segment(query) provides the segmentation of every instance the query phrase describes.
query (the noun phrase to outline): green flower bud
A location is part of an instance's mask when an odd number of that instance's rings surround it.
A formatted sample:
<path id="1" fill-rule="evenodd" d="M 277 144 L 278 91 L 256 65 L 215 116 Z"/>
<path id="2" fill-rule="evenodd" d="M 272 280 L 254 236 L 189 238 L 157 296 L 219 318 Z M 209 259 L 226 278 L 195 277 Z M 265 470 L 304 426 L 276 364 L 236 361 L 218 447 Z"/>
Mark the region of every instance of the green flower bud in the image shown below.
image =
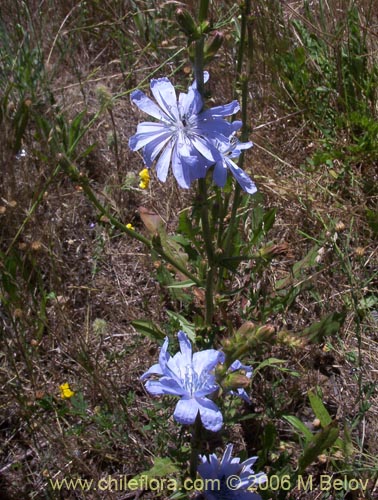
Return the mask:
<path id="1" fill-rule="evenodd" d="M 224 36 L 222 32 L 216 31 L 211 38 L 208 39 L 205 44 L 204 49 L 204 61 L 205 63 L 209 63 L 214 57 L 220 48 L 223 42 L 224 38 Z"/>
<path id="2" fill-rule="evenodd" d="M 251 380 L 243 373 L 239 371 L 228 374 L 221 382 L 221 385 L 224 390 L 227 391 L 231 390 L 235 390 L 239 388 L 247 388 L 250 384 Z"/>
<path id="3" fill-rule="evenodd" d="M 193 18 L 189 12 L 185 9 L 180 8 L 176 10 L 176 18 L 179 25 L 183 32 L 191 39 L 196 39 L 200 36 L 195 22 Z"/>

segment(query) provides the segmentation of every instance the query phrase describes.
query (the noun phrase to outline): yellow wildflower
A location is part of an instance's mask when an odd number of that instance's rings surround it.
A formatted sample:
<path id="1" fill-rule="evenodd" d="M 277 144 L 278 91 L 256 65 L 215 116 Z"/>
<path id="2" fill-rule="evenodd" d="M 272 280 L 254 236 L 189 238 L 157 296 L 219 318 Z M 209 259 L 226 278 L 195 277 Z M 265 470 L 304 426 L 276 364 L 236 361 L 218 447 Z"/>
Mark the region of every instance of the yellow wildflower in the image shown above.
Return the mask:
<path id="1" fill-rule="evenodd" d="M 135 230 L 135 227 L 130 223 L 129 222 L 126 226 L 126 228 L 128 228 L 130 230 Z"/>
<path id="2" fill-rule="evenodd" d="M 74 394 L 74 393 L 70 388 L 69 384 L 67 382 L 61 385 L 60 386 L 61 396 L 63 399 L 67 399 L 72 397 Z"/>
<path id="3" fill-rule="evenodd" d="M 146 168 L 144 168 L 139 174 L 141 181 L 139 185 L 140 188 L 143 189 L 147 189 L 149 186 L 150 179 L 149 170 Z"/>

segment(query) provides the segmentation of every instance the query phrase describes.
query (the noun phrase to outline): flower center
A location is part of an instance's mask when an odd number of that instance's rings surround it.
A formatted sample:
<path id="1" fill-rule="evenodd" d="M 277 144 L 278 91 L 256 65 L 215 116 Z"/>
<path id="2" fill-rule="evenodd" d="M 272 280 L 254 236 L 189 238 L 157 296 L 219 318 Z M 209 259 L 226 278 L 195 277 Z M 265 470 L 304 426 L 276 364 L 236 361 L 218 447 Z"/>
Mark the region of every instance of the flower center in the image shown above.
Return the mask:
<path id="1" fill-rule="evenodd" d="M 207 377 L 205 372 L 199 375 L 194 370 L 192 365 L 186 365 L 184 370 L 183 385 L 190 395 L 192 396 L 198 391 L 203 388 L 206 383 Z"/>

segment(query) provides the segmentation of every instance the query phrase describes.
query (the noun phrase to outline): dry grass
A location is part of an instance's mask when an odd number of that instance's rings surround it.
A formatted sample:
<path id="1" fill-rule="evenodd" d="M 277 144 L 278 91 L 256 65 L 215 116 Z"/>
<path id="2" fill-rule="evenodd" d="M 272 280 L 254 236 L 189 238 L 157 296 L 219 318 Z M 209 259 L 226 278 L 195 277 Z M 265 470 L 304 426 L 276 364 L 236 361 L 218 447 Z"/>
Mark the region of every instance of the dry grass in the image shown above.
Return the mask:
<path id="1" fill-rule="evenodd" d="M 98 215 L 81 190 L 61 173 L 53 177 L 34 213 L 27 215 L 56 167 L 55 158 L 41 151 L 34 120 L 30 120 L 21 144 L 27 155 L 17 159 L 11 148 L 12 122 L 5 115 L 1 162 L 0 213 L 1 251 L 16 262 L 13 278 L 14 298 L 8 303 L 0 304 L 1 333 L 0 362 L 0 433 L 2 437 L 0 468 L 0 499 L 26 498 L 140 498 L 123 493 L 54 492 L 47 487 L 49 478 L 79 477 L 97 480 L 109 474 L 132 476 L 150 467 L 160 449 L 175 448 L 175 427 L 165 407 L 156 408 L 138 378 L 157 359 L 157 344 L 138 335 L 130 322 L 143 317 L 170 328 L 166 308 L 182 309 L 157 282 L 154 265 L 143 245 L 122 235 Z M 84 108 L 89 120 L 99 110 L 98 85 L 104 85 L 112 95 L 126 94 L 115 102 L 113 114 L 103 113 L 85 137 L 81 149 L 94 142 L 98 145 L 78 166 L 90 178 L 95 192 L 109 203 L 121 220 L 145 231 L 137 211 L 140 205 L 159 213 L 173 232 L 179 211 L 190 205 L 192 192 L 182 194 L 172 180 L 163 185 L 153 178 L 149 192 L 140 192 L 135 184 L 125 190 L 129 174 L 138 175 L 143 160 L 128 150 L 127 143 L 141 117 L 131 106 L 127 92 L 155 71 L 169 56 L 173 59 L 156 74 L 175 73 L 175 81 L 185 87 L 188 81 L 184 55 L 174 56 L 183 40 L 181 34 L 171 38 L 173 22 L 170 2 L 159 2 L 157 14 L 150 12 L 152 2 L 56 2 L 51 0 L 42 3 L 26 2 L 30 16 L 25 25 L 33 40 L 40 40 L 54 102 L 50 102 L 42 83 L 32 100 L 33 108 L 50 117 L 63 108 L 69 120 Z M 307 235 L 322 242 L 326 264 L 319 274 L 314 269 L 308 278 L 318 296 L 305 290 L 290 310 L 271 317 L 277 331 L 284 329 L 296 334 L 328 313 L 342 309 L 353 291 L 359 299 L 376 294 L 377 278 L 369 280 L 378 267 L 377 247 L 365 218 L 366 205 L 377 203 L 375 195 L 367 200 L 359 165 L 355 167 L 353 188 L 336 189 L 326 165 L 309 174 L 301 165 L 318 145 L 301 113 L 292 115 L 276 98 L 274 86 L 266 86 L 271 74 L 257 46 L 255 78 L 251 87 L 251 129 L 255 147 L 247 154 L 247 164 L 265 198 L 266 205 L 278 208 L 277 221 L 268 239 L 288 245 L 288 253 L 277 258 L 263 278 L 267 294 L 272 293 L 277 280 L 290 275 L 293 264 L 305 256 L 312 244 Z M 275 346 L 272 355 L 288 360 L 288 366 L 301 374 L 300 380 L 283 376 L 280 384 L 271 385 L 269 377 L 257 380 L 253 394 L 257 422 L 236 430 L 238 443 L 253 454 L 259 444 L 257 431 L 264 427 L 266 398 L 276 402 L 277 414 L 294 414 L 310 424 L 313 418 L 305 393 L 320 385 L 327 410 L 341 423 L 352 421 L 357 416 L 361 385 L 372 387 L 377 381 L 378 342 L 376 321 L 365 311 L 356 324 L 356 311 L 350 304 L 339 338 L 329 339 L 332 350 L 313 344 L 294 349 Z M 358 464 L 376 469 L 378 406 L 377 394 L 368 397 L 371 406 L 353 432 Z M 230 67 L 235 57 L 231 25 L 227 42 L 211 68 L 210 99 L 215 105 L 229 100 L 233 92 L 233 75 Z M 3 2 L 2 19 L 11 33 L 15 18 L 20 20 L 19 2 Z M 60 398 L 59 385 L 67 380 L 83 401 L 76 406 Z M 337 231 L 343 258 L 327 244 L 341 221 L 346 229 Z M 278 440 L 294 440 L 289 428 L 277 417 Z M 133 17 L 138 6 L 145 31 L 141 33 Z M 331 470 L 332 464 L 315 463 L 314 473 Z M 299 1 L 286 4 L 288 17 L 299 9 Z M 377 498 L 376 486 L 371 475 L 369 498 Z M 293 442 L 291 451 L 294 464 L 300 448 Z M 360 367 L 351 354 L 359 352 L 364 364 Z M 3 261 L 0 270 L 12 273 Z M 114 124 L 117 135 L 117 151 L 114 146 Z M 223 9 L 215 2 L 214 15 Z M 154 498 L 153 494 L 144 492 L 142 498 Z M 157 33 L 150 33 L 152 18 Z M 318 492 L 305 498 L 320 498 Z M 343 269 L 347 262 L 350 275 Z M 353 288 L 361 283 L 365 289 Z"/>

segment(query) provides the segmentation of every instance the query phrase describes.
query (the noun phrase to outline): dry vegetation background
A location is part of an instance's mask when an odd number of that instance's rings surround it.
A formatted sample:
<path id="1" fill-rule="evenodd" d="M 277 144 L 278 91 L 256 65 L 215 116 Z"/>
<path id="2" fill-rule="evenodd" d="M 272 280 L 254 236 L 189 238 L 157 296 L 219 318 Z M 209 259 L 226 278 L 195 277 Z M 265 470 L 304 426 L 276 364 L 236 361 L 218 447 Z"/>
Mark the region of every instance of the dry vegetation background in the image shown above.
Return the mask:
<path id="1" fill-rule="evenodd" d="M 191 192 L 183 193 L 170 178 L 164 186 L 153 176 L 149 190 L 138 189 L 138 173 L 143 166 L 141 156 L 128 150 L 128 142 L 142 116 L 129 102 L 129 92 L 137 86 L 146 90 L 151 76 L 168 76 L 183 90 L 191 80 L 184 35 L 177 30 L 174 12 L 180 2 L 125 1 L 2 0 L 0 7 L 1 81 L 0 262 L 1 281 L 0 310 L 1 329 L 0 360 L 0 499 L 97 498 L 153 498 L 149 492 L 127 493 L 53 492 L 48 478 L 77 477 L 98 479 L 109 474 L 132 476 L 152 466 L 153 457 L 175 451 L 177 430 L 165 405 L 156 404 L 146 393 L 138 377 L 157 359 L 158 344 L 137 332 L 130 322 L 143 318 L 153 320 L 172 335 L 178 327 L 165 310 L 182 311 L 183 305 L 158 282 L 155 263 L 142 244 L 117 231 L 59 166 L 62 142 L 71 145 L 71 159 L 89 179 L 94 192 L 123 221 L 146 233 L 137 208 L 143 206 L 161 215 L 170 231 L 176 230 L 178 213 L 191 204 Z M 276 344 L 267 355 L 286 360 L 286 367 L 300 374 L 299 378 L 269 369 L 256 377 L 251 391 L 256 418 L 236 427 L 236 441 L 252 455 L 261 449 L 265 429 L 272 424 L 277 432 L 264 465 L 274 471 L 281 455 L 294 464 L 301 447 L 283 414 L 297 415 L 311 430 L 314 417 L 306 393 L 320 385 L 324 405 L 342 428 L 347 422 L 353 445 L 349 458 L 325 455 L 312 465 L 314 474 L 344 470 L 369 480 L 368 491 L 328 497 L 318 490 L 310 493 L 292 492 L 290 498 L 377 498 L 378 408 L 376 389 L 378 369 L 377 223 L 378 205 L 377 168 L 378 137 L 376 92 L 378 35 L 375 2 L 333 0 L 321 2 L 253 2 L 254 41 L 249 116 L 253 149 L 248 152 L 246 165 L 263 196 L 265 208 L 277 207 L 276 221 L 266 241 L 282 245 L 283 250 L 254 282 L 246 265 L 239 274 L 240 283 L 275 298 L 279 279 L 302 292 L 277 308 L 265 309 L 264 321 L 294 336 L 333 311 L 345 314 L 338 334 L 299 346 Z M 222 22 L 226 42 L 210 66 L 209 103 L 222 104 L 238 96 L 234 81 L 239 22 L 236 2 L 213 0 L 212 22 Z M 256 315 L 247 292 L 230 303 L 228 320 L 236 327 L 249 315 Z M 343 50 L 356 38 L 353 27 L 362 35 L 356 75 L 343 71 Z M 61 400 L 59 385 L 67 381 L 76 393 L 75 400 Z M 316 246 L 317 261 L 302 264 L 303 275 L 292 270 Z M 80 111 L 85 112 L 77 128 L 85 131 L 76 145 L 72 124 Z M 354 24 L 339 30 L 352 6 L 357 10 Z M 366 84 L 348 87 L 364 71 Z"/>

